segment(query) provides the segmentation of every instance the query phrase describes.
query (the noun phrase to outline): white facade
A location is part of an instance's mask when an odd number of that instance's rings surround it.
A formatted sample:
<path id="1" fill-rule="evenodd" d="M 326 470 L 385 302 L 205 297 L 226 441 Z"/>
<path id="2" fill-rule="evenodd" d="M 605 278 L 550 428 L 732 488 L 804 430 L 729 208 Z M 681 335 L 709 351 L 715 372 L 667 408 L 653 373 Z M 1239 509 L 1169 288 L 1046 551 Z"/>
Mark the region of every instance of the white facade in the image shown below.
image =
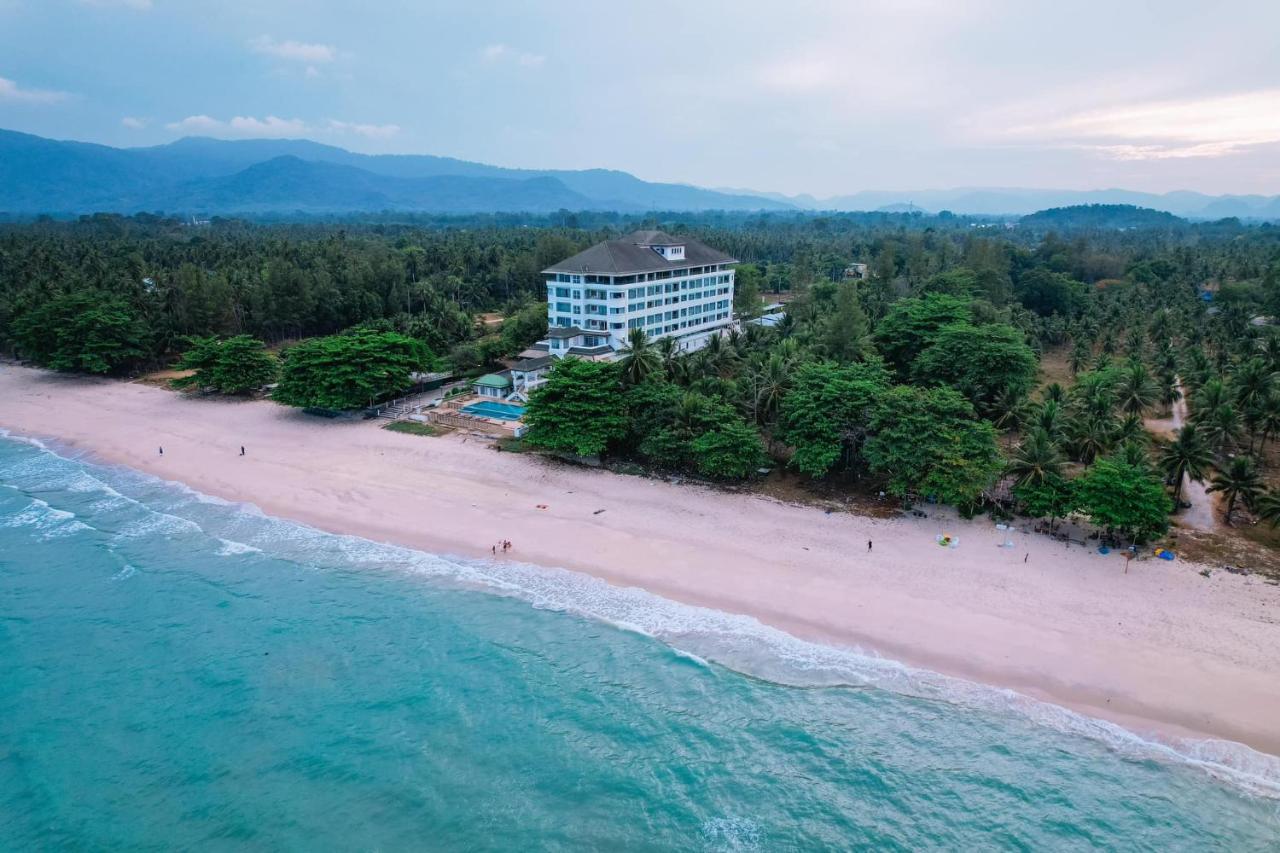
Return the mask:
<path id="1" fill-rule="evenodd" d="M 686 349 L 696 348 L 713 332 L 729 327 L 733 322 L 734 271 L 729 263 L 623 275 L 600 275 L 565 273 L 545 273 L 550 329 L 575 327 L 616 350 L 624 347 L 630 329 L 643 328 L 651 339 L 678 337 Z"/>

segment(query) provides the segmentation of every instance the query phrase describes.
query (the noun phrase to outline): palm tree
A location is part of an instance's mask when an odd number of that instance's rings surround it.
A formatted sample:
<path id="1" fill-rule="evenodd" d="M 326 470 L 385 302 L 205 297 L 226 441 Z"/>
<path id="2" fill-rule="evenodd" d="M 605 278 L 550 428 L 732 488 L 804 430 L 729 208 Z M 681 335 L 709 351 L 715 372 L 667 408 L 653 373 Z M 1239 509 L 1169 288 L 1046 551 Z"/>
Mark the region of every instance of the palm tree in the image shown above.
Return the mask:
<path id="1" fill-rule="evenodd" d="M 1270 366 L 1273 371 L 1280 371 L 1280 334 L 1271 333 L 1259 343 L 1259 350 L 1263 357 Z"/>
<path id="2" fill-rule="evenodd" d="M 1017 451 L 1009 461 L 1007 473 L 1015 478 L 1015 485 L 1039 485 L 1051 477 L 1061 477 L 1063 469 L 1064 460 L 1050 437 L 1043 429 L 1035 428 L 1019 447 Z"/>
<path id="3" fill-rule="evenodd" d="M 1044 388 L 1042 399 L 1047 402 L 1051 401 L 1060 404 L 1066 402 L 1066 390 L 1060 383 L 1054 382 Z"/>
<path id="4" fill-rule="evenodd" d="M 1205 444 L 1197 427 L 1193 424 L 1186 424 L 1180 429 L 1175 438 L 1161 449 L 1158 464 L 1167 484 L 1174 486 L 1174 500 L 1177 505 L 1180 501 L 1184 480 L 1189 479 L 1199 482 L 1203 482 L 1212 462 L 1212 455 Z"/>
<path id="5" fill-rule="evenodd" d="M 1055 444 L 1060 444 L 1064 438 L 1065 430 L 1063 410 L 1061 404 L 1053 400 L 1047 400 L 1031 413 L 1028 424 L 1033 429 L 1038 428 L 1044 431 Z"/>
<path id="6" fill-rule="evenodd" d="M 1087 364 L 1091 354 L 1089 345 L 1082 339 L 1076 339 L 1069 357 L 1069 366 L 1073 376 L 1077 375 Z"/>
<path id="7" fill-rule="evenodd" d="M 665 337 L 657 340 L 656 350 L 662 365 L 663 372 L 667 379 L 675 382 L 683 371 L 683 364 L 675 337 Z"/>
<path id="8" fill-rule="evenodd" d="M 757 422 L 763 425 L 772 423 L 776 420 L 781 401 L 790 385 L 791 365 L 785 357 L 775 352 L 752 372 L 751 379 L 753 390 L 753 400 Z"/>
<path id="9" fill-rule="evenodd" d="M 1109 415 L 1096 416 L 1087 414 L 1073 420 L 1070 425 L 1070 440 L 1077 458 L 1086 465 L 1092 464 L 1097 458 L 1104 455 L 1111 449 L 1114 432 L 1114 419 Z"/>
<path id="10" fill-rule="evenodd" d="M 1210 378 L 1203 382 L 1192 398 L 1193 408 L 1191 416 L 1192 420 L 1206 418 L 1210 413 L 1229 402 L 1229 396 L 1225 384 L 1219 378 Z"/>
<path id="11" fill-rule="evenodd" d="M 1223 454 L 1230 445 L 1234 445 L 1238 439 L 1241 431 L 1241 416 L 1234 406 L 1225 403 L 1207 412 L 1198 422 L 1211 449 L 1219 455 Z"/>
<path id="12" fill-rule="evenodd" d="M 1267 363 L 1261 358 L 1255 357 L 1239 367 L 1233 375 L 1232 380 L 1236 403 L 1242 408 L 1246 410 L 1266 400 L 1275 388 L 1275 374 Z"/>
<path id="13" fill-rule="evenodd" d="M 1158 401 L 1160 390 L 1143 364 L 1134 361 L 1126 368 L 1116 389 L 1119 405 L 1124 412 L 1139 416 Z"/>
<path id="14" fill-rule="evenodd" d="M 1142 419 L 1138 414 L 1129 413 L 1118 422 L 1112 437 L 1113 443 L 1118 445 L 1133 442 L 1145 445 L 1149 442 L 1150 437 L 1146 430 Z"/>
<path id="15" fill-rule="evenodd" d="M 1024 395 L 1005 388 L 996 393 L 991 403 L 989 413 L 992 417 L 993 424 L 998 428 L 1004 430 L 1016 429 L 1025 421 L 1029 414 L 1029 405 Z"/>
<path id="16" fill-rule="evenodd" d="M 620 363 L 624 383 L 632 385 L 641 383 L 648 377 L 662 370 L 662 359 L 643 329 L 637 328 L 629 331 L 627 342 L 627 347 L 622 350 L 623 354 Z"/>
<path id="17" fill-rule="evenodd" d="M 1161 372 L 1158 381 L 1160 401 L 1166 414 L 1170 413 L 1174 404 L 1180 399 L 1182 395 L 1178 385 L 1178 377 L 1172 369 L 1168 369 Z"/>
<path id="18" fill-rule="evenodd" d="M 725 376 L 737 355 L 727 346 L 723 337 L 719 335 L 712 335 L 698 353 L 699 362 L 703 375 Z"/>
<path id="19" fill-rule="evenodd" d="M 1213 370 L 1212 363 L 1206 354 L 1200 348 L 1195 348 L 1187 355 L 1185 368 L 1182 372 L 1184 383 L 1193 389 L 1198 389 L 1211 378 Z"/>
<path id="20" fill-rule="evenodd" d="M 1253 459 L 1247 456 L 1238 456 L 1231 459 L 1226 469 L 1219 471 L 1212 479 L 1208 492 L 1221 492 L 1227 501 L 1225 521 L 1228 526 L 1232 526 L 1234 513 L 1238 500 L 1251 509 L 1263 491 L 1263 484 Z"/>
<path id="21" fill-rule="evenodd" d="M 1261 439 L 1259 451 L 1265 448 L 1267 440 L 1280 432 L 1280 392 L 1273 392 L 1269 398 L 1263 403 L 1258 425 Z"/>
<path id="22" fill-rule="evenodd" d="M 1149 472 L 1151 468 L 1151 460 L 1146 444 L 1137 440 L 1131 440 L 1123 443 L 1114 458 L 1127 465 Z"/>
<path id="23" fill-rule="evenodd" d="M 1257 498 L 1254 509 L 1260 520 L 1268 523 L 1273 530 L 1280 525 L 1280 489 L 1271 489 Z"/>

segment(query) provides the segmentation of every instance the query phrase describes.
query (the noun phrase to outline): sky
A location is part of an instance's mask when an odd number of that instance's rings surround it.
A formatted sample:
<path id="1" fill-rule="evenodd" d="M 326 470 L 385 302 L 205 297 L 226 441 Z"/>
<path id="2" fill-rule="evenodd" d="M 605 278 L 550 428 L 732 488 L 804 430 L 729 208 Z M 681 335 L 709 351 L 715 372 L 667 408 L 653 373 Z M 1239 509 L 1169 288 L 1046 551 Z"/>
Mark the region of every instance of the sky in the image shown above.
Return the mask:
<path id="1" fill-rule="evenodd" d="M 0 128 L 126 147 L 160 144 L 185 136 L 308 138 L 368 153 L 433 153 L 517 168 L 620 168 L 645 179 L 828 197 L 865 190 L 914 190 L 977 186 L 1280 194 L 1280 0 L 1251 2 L 974 0 L 763 0 L 466 2 L 389 0 L 0 0 Z"/>

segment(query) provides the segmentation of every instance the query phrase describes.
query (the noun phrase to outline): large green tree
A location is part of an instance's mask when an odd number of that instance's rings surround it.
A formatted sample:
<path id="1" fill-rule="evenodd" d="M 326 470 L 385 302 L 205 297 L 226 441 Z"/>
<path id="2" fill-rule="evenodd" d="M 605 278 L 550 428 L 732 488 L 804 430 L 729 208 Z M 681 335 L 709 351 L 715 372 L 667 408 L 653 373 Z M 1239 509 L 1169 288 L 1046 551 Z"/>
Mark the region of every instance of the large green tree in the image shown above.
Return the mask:
<path id="1" fill-rule="evenodd" d="M 914 382 L 921 384 L 946 384 L 965 395 L 980 411 L 989 412 L 999 395 L 1003 392 L 1020 398 L 1029 391 L 1034 381 L 1038 367 L 1037 358 L 1018 329 L 1002 324 L 974 326 L 967 323 L 956 323 L 940 329 L 932 338 L 932 343 L 915 359 L 911 373 Z"/>
<path id="2" fill-rule="evenodd" d="M 1088 516 L 1094 524 L 1113 530 L 1125 538 L 1142 542 L 1167 530 L 1171 502 L 1160 480 L 1144 467 L 1132 465 L 1117 459 L 1102 458 L 1096 461 L 1087 472 L 1073 482 L 1077 508 Z"/>
<path id="3" fill-rule="evenodd" d="M 996 443 L 996 431 L 990 423 L 976 418 L 972 405 L 957 392 L 949 388 L 922 388 L 898 385 L 882 395 L 873 411 L 869 426 L 870 437 L 862 450 L 873 471 L 887 476 L 887 489 L 895 495 L 906 496 L 911 493 L 955 504 L 971 504 L 997 479 L 1004 465 Z"/>
<path id="4" fill-rule="evenodd" d="M 525 438 L 530 444 L 556 451 L 584 456 L 596 456 L 605 452 L 611 444 L 626 436 L 628 424 L 626 412 L 622 405 L 619 369 L 616 363 L 590 361 L 567 356 L 557 362 L 548 375 L 546 383 L 532 393 L 524 418 L 528 429 Z"/>
<path id="5" fill-rule="evenodd" d="M 1052 527 L 1058 518 L 1063 518 L 1076 508 L 1076 498 L 1072 483 L 1059 474 L 1052 473 L 1037 481 L 1027 481 L 1014 486 L 1013 493 L 1025 513 L 1031 517 L 1048 519 Z"/>
<path id="6" fill-rule="evenodd" d="M 149 355 L 150 338 L 146 326 L 137 311 L 124 299 L 107 293 L 83 290 L 60 295 L 19 315 L 13 323 L 13 335 L 22 353 L 41 366 L 60 371 L 108 374 L 136 366 Z"/>
<path id="7" fill-rule="evenodd" d="M 791 388 L 781 400 L 777 438 L 794 449 L 790 462 L 793 467 L 810 477 L 821 477 L 836 468 L 850 466 L 863 440 L 872 410 L 889 386 L 889 375 L 878 361 L 846 365 L 819 362 L 802 364 L 794 373 Z"/>
<path id="8" fill-rule="evenodd" d="M 971 301 L 939 292 L 918 298 L 901 299 L 894 303 L 886 316 L 877 324 L 874 335 L 876 345 L 888 364 L 904 378 L 910 375 L 910 368 L 916 357 L 932 344 L 941 330 L 955 323 L 970 322 L 972 315 Z"/>
<path id="9" fill-rule="evenodd" d="M 432 359 L 423 343 L 398 333 L 362 330 L 345 334 L 306 340 L 285 350 L 280 380 L 272 397 L 283 405 L 341 410 L 351 410 L 389 398 L 410 388 L 414 371 L 422 370 Z"/>
<path id="10" fill-rule="evenodd" d="M 277 359 L 266 351 L 262 342 L 246 334 L 225 339 L 210 337 L 190 339 L 190 346 L 176 365 L 179 369 L 194 370 L 192 375 L 173 381 L 176 386 L 209 389 L 226 394 L 243 394 L 258 390 L 275 380 L 279 367 Z"/>

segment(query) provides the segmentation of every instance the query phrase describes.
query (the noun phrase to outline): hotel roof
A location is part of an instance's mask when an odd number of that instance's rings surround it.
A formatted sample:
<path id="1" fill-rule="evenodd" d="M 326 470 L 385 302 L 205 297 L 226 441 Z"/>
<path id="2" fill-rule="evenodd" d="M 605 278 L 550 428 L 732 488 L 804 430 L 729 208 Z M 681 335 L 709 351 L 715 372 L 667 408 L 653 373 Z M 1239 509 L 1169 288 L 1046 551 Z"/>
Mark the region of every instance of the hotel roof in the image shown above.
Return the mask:
<path id="1" fill-rule="evenodd" d="M 609 275 L 644 273 L 737 262 L 734 258 L 691 238 L 676 238 L 661 231 L 640 230 L 617 240 L 605 241 L 545 269 L 544 273 L 604 274 Z M 685 246 L 684 258 L 668 261 L 651 246 Z"/>

